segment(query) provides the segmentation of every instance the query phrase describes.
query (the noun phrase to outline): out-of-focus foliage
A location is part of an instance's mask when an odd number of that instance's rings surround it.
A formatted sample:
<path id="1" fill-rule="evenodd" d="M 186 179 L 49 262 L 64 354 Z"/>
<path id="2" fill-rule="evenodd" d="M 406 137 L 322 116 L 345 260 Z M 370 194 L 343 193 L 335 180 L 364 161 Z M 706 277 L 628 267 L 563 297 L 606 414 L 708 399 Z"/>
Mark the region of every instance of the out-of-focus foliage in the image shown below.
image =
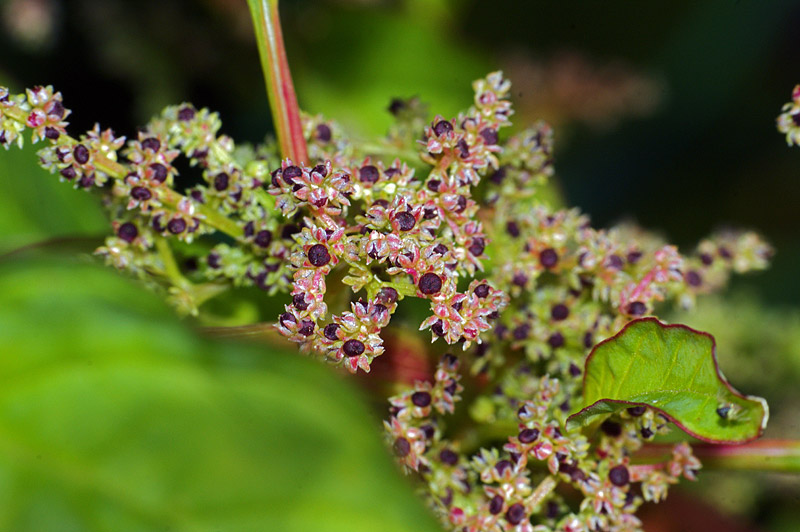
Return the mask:
<path id="1" fill-rule="evenodd" d="M 0 266 L 0 529 L 17 531 L 132 530 L 311 531 L 437 530 L 435 525 L 392 466 L 364 404 L 348 386 L 311 360 L 267 349 L 222 343 L 203 338 L 180 325 L 157 296 L 142 293 L 141 287 L 104 268 L 78 264 L 63 256 L 52 260 L 5 259 Z"/>

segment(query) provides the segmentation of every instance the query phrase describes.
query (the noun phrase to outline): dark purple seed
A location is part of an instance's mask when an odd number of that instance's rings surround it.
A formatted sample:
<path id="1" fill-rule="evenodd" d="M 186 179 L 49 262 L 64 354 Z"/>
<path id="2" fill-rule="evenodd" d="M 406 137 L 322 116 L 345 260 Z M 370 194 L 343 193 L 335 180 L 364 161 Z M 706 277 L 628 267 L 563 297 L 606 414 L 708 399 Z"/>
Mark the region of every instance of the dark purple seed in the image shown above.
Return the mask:
<path id="1" fill-rule="evenodd" d="M 594 344 L 593 335 L 591 331 L 585 333 L 583 340 L 584 346 L 588 349 L 592 348 Z"/>
<path id="2" fill-rule="evenodd" d="M 565 319 L 569 316 L 569 308 L 564 304 L 560 303 L 553 306 L 551 310 L 551 316 L 554 321 L 561 321 Z"/>
<path id="3" fill-rule="evenodd" d="M 554 349 L 561 347 L 565 344 L 565 340 L 563 335 L 559 332 L 554 332 L 548 339 L 548 344 Z"/>
<path id="4" fill-rule="evenodd" d="M 426 186 L 429 190 L 434 192 L 438 192 L 441 182 L 440 180 L 433 179 L 428 181 Z"/>
<path id="5" fill-rule="evenodd" d="M 494 171 L 490 177 L 490 179 L 493 183 L 498 185 L 502 183 L 505 178 L 507 174 L 507 166 L 502 166 L 495 171 Z"/>
<path id="6" fill-rule="evenodd" d="M 601 424 L 600 429 L 607 435 L 613 437 L 619 437 L 622 433 L 622 426 L 618 423 L 610 420 L 606 420 Z"/>
<path id="7" fill-rule="evenodd" d="M 488 296 L 490 291 L 490 288 L 486 283 L 478 285 L 474 290 L 474 294 L 478 297 L 481 298 L 484 298 Z"/>
<path id="8" fill-rule="evenodd" d="M 698 287 L 702 285 L 703 280 L 701 275 L 696 271 L 692 270 L 686 273 L 686 280 L 689 285 L 694 287 Z"/>
<path id="9" fill-rule="evenodd" d="M 317 173 L 321 175 L 322 177 L 326 177 L 328 172 L 326 166 L 321 164 L 315 166 L 312 171 Z"/>
<path id="10" fill-rule="evenodd" d="M 647 439 L 648 439 L 654 435 L 653 431 L 646 427 L 643 427 L 640 431 L 642 438 Z"/>
<path id="11" fill-rule="evenodd" d="M 437 217 L 438 215 L 438 209 L 434 208 L 425 208 L 423 212 L 423 217 L 424 219 L 429 220 Z"/>
<path id="12" fill-rule="evenodd" d="M 445 255 L 448 251 L 447 247 L 440 243 L 435 246 L 434 245 L 433 252 L 434 252 L 441 255 Z"/>
<path id="13" fill-rule="evenodd" d="M 55 100 L 51 106 L 47 114 L 51 116 L 55 117 L 59 119 L 63 118 L 66 111 L 65 107 L 63 105 L 61 101 Z"/>
<path id="14" fill-rule="evenodd" d="M 289 185 L 295 185 L 294 179 L 302 176 L 302 170 L 300 167 L 292 165 L 285 168 L 282 172 L 282 177 L 285 183 Z"/>
<path id="15" fill-rule="evenodd" d="M 382 287 L 379 291 L 376 297 L 376 301 L 384 305 L 390 305 L 396 302 L 399 295 L 396 289 L 389 287 Z"/>
<path id="16" fill-rule="evenodd" d="M 569 367 L 569 372 L 571 376 L 575 377 L 580 376 L 582 372 L 580 368 L 580 367 L 573 363 L 571 363 Z"/>
<path id="17" fill-rule="evenodd" d="M 138 235 L 138 228 L 132 223 L 128 222 L 121 225 L 118 229 L 117 233 L 118 237 L 125 241 L 129 243 L 133 242 Z"/>
<path id="18" fill-rule="evenodd" d="M 293 305 L 297 310 L 302 311 L 306 310 L 309 305 L 305 300 L 304 294 L 300 293 L 293 296 Z"/>
<path id="19" fill-rule="evenodd" d="M 519 434 L 518 438 L 520 442 L 524 444 L 528 444 L 534 442 L 540 436 L 540 430 L 536 429 L 527 428 L 522 430 Z"/>
<path id="20" fill-rule="evenodd" d="M 643 415 L 646 411 L 646 407 L 641 405 L 636 406 L 627 408 L 627 410 L 628 414 L 634 417 L 639 417 Z"/>
<path id="21" fill-rule="evenodd" d="M 79 144 L 73 149 L 73 153 L 75 161 L 80 164 L 85 164 L 88 162 L 90 153 L 87 147 L 81 144 Z"/>
<path id="22" fill-rule="evenodd" d="M 795 126 L 800 126 L 800 113 L 793 113 L 795 114 L 791 114 L 791 118 Z"/>
<path id="23" fill-rule="evenodd" d="M 509 221 L 506 225 L 506 230 L 509 235 L 515 238 L 519 237 L 520 233 L 520 231 L 519 227 L 517 223 L 513 221 Z"/>
<path id="24" fill-rule="evenodd" d="M 397 223 L 398 227 L 400 231 L 408 231 L 412 229 L 415 225 L 416 221 L 414 216 L 408 212 L 401 212 L 396 214 L 394 218 Z"/>
<path id="25" fill-rule="evenodd" d="M 611 255 L 607 261 L 607 267 L 618 270 L 622 269 L 624 265 L 624 261 L 620 256 L 616 255 Z"/>
<path id="26" fill-rule="evenodd" d="M 254 222 L 251 221 L 246 223 L 243 229 L 243 233 L 245 237 L 249 238 L 253 236 L 255 230 L 255 226 Z"/>
<path id="27" fill-rule="evenodd" d="M 278 169 L 270 173 L 271 178 L 270 182 L 273 187 L 280 188 L 280 184 L 278 180 L 279 175 L 281 171 L 282 170 Z"/>
<path id="28" fill-rule="evenodd" d="M 46 126 L 44 130 L 44 136 L 50 140 L 56 140 L 59 138 L 60 134 L 59 130 L 55 128 L 48 126 Z"/>
<path id="29" fill-rule="evenodd" d="M 150 169 L 152 170 L 153 174 L 153 178 L 157 183 L 162 183 L 166 180 L 167 176 L 167 168 L 163 165 L 159 163 L 155 163 L 150 165 Z"/>
<path id="30" fill-rule="evenodd" d="M 216 175 L 214 179 L 214 188 L 218 191 L 222 191 L 228 188 L 229 182 L 229 176 L 227 173 L 223 172 Z"/>
<path id="31" fill-rule="evenodd" d="M 485 242 L 483 238 L 479 237 L 474 237 L 472 242 L 468 249 L 472 255 L 477 257 L 483 254 L 485 247 Z"/>
<path id="32" fill-rule="evenodd" d="M 442 321 L 443 320 L 438 320 L 431 328 L 432 332 L 438 336 L 441 337 L 445 334 L 444 329 L 444 325 Z"/>
<path id="33" fill-rule="evenodd" d="M 546 509 L 546 517 L 549 519 L 556 519 L 560 514 L 560 510 L 559 506 L 557 502 L 551 500 L 547 502 Z"/>
<path id="34" fill-rule="evenodd" d="M 459 151 L 459 155 L 462 159 L 466 159 L 470 155 L 469 148 L 465 140 L 463 138 L 456 143 L 456 147 Z"/>
<path id="35" fill-rule="evenodd" d="M 258 246 L 262 248 L 268 247 L 271 242 L 272 238 L 272 233 L 267 230 L 260 230 L 255 236 L 254 243 Z"/>
<path id="36" fill-rule="evenodd" d="M 318 141 L 325 143 L 329 142 L 331 140 L 332 134 L 331 130 L 329 126 L 325 124 L 319 124 L 316 128 L 316 136 Z"/>
<path id="37" fill-rule="evenodd" d="M 513 284 L 521 287 L 525 287 L 527 283 L 528 279 L 528 278 L 525 274 L 521 273 L 515 273 L 512 279 Z"/>
<path id="38" fill-rule="evenodd" d="M 510 524 L 515 525 L 519 524 L 525 517 L 525 508 L 523 504 L 519 503 L 515 503 L 509 507 L 505 515 L 506 519 Z"/>
<path id="39" fill-rule="evenodd" d="M 426 439 L 430 440 L 434 438 L 435 434 L 435 429 L 432 425 L 428 424 L 421 427 L 420 428 L 422 431 Z"/>
<path id="40" fill-rule="evenodd" d="M 456 393 L 457 389 L 457 385 L 456 381 L 451 381 L 444 389 L 445 392 L 453 397 Z"/>
<path id="41" fill-rule="evenodd" d="M 376 166 L 370 165 L 366 165 L 359 170 L 359 178 L 361 182 L 365 182 L 374 183 L 378 181 L 379 177 L 379 171 Z"/>
<path id="42" fill-rule="evenodd" d="M 458 312 L 460 312 L 463 306 L 463 301 L 457 301 L 457 302 L 452 304 L 452 308 Z"/>
<path id="43" fill-rule="evenodd" d="M 69 165 L 71 166 L 65 168 L 60 171 L 60 174 L 65 178 L 69 180 L 70 180 L 74 179 L 77 175 L 77 173 L 72 165 Z"/>
<path id="44" fill-rule="evenodd" d="M 280 324 L 284 326 L 285 327 L 288 322 L 294 323 L 298 322 L 293 314 L 287 312 L 282 314 L 279 319 Z"/>
<path id="45" fill-rule="evenodd" d="M 640 301 L 635 301 L 628 304 L 626 311 L 629 315 L 634 316 L 640 316 L 646 313 L 647 309 L 646 305 Z"/>
<path id="46" fill-rule="evenodd" d="M 430 405 L 432 398 L 429 392 L 423 391 L 416 391 L 411 396 L 411 401 L 415 406 L 420 407 L 426 407 Z"/>
<path id="47" fill-rule="evenodd" d="M 504 505 L 504 501 L 503 497 L 499 495 L 495 495 L 489 502 L 489 513 L 493 515 L 499 514 L 502 510 Z"/>
<path id="48" fill-rule="evenodd" d="M 132 198 L 138 201 L 144 201 L 148 200 L 153 196 L 150 190 L 144 187 L 137 186 L 132 188 L 130 194 Z"/>
<path id="49" fill-rule="evenodd" d="M 453 126 L 449 121 L 443 120 L 439 120 L 434 126 L 434 133 L 438 136 L 453 132 Z"/>
<path id="50" fill-rule="evenodd" d="M 89 174 L 91 175 L 85 175 L 80 178 L 78 182 L 78 186 L 85 188 L 89 188 L 95 184 L 94 178 L 94 174 Z"/>
<path id="51" fill-rule="evenodd" d="M 732 258 L 732 254 L 726 247 L 722 246 L 718 247 L 718 252 L 721 257 L 727 260 L 733 259 Z"/>
<path id="52" fill-rule="evenodd" d="M 442 279 L 435 273 L 430 272 L 421 276 L 418 285 L 421 292 L 426 295 L 432 295 L 438 293 L 442 287 Z"/>
<path id="53" fill-rule="evenodd" d="M 498 461 L 495 466 L 496 471 L 500 475 L 502 475 L 506 469 L 508 469 L 512 467 L 512 463 L 508 460 L 503 459 L 503 460 Z"/>
<path id="54" fill-rule="evenodd" d="M 308 337 L 314 332 L 315 326 L 314 322 L 310 320 L 304 320 L 301 325 L 298 331 L 301 335 Z"/>
<path id="55" fill-rule="evenodd" d="M 443 463 L 449 466 L 455 466 L 458 462 L 458 454 L 450 449 L 443 449 L 439 454 L 439 460 Z"/>
<path id="56" fill-rule="evenodd" d="M 308 251 L 308 256 L 309 262 L 313 265 L 317 267 L 321 267 L 326 265 L 330 262 L 331 258 L 330 254 L 326 246 L 321 244 L 314 244 Z"/>
<path id="57" fill-rule="evenodd" d="M 212 252 L 207 257 L 207 263 L 210 268 L 214 269 L 218 269 L 221 265 L 220 260 L 221 258 L 219 254 Z"/>
<path id="58" fill-rule="evenodd" d="M 396 456 L 400 457 L 404 457 L 408 455 L 411 450 L 411 446 L 408 440 L 403 437 L 398 437 L 395 441 L 393 445 L 393 449 Z"/>
<path id="59" fill-rule="evenodd" d="M 340 325 L 333 323 L 329 323 L 331 324 L 326 325 L 323 331 L 323 335 L 328 339 L 332 341 L 338 340 L 337 332 L 340 327 Z"/>
<path id="60" fill-rule="evenodd" d="M 498 134 L 496 130 L 491 128 L 485 128 L 480 131 L 480 135 L 483 139 L 486 145 L 496 145 L 498 142 Z"/>
<path id="61" fill-rule="evenodd" d="M 547 269 L 550 269 L 556 266 L 559 260 L 558 253 L 552 248 L 546 248 L 540 252 L 539 257 L 539 261 L 542 266 Z"/>
<path id="62" fill-rule="evenodd" d="M 175 218 L 170 220 L 167 224 L 167 230 L 171 233 L 176 235 L 181 233 L 185 231 L 187 227 L 187 224 L 185 220 L 181 218 Z"/>
<path id="63" fill-rule="evenodd" d="M 635 264 L 640 260 L 643 255 L 642 252 L 638 251 L 632 251 L 627 254 L 627 261 L 631 264 Z"/>
<path id="64" fill-rule="evenodd" d="M 365 346 L 360 340 L 351 339 L 346 341 L 343 345 L 343 351 L 345 355 L 349 357 L 353 357 L 361 355 L 365 350 Z"/>
<path id="65" fill-rule="evenodd" d="M 388 110 L 392 115 L 396 116 L 408 106 L 405 101 L 399 98 L 393 98 L 390 103 Z"/>
<path id="66" fill-rule="evenodd" d="M 177 114 L 178 120 L 183 121 L 191 121 L 195 116 L 195 111 L 192 107 L 186 106 L 180 109 Z"/>
<path id="67" fill-rule="evenodd" d="M 455 211 L 455 212 L 459 213 L 463 212 L 466 208 L 467 204 L 467 200 L 465 196 L 461 195 L 459 195 L 457 199 L 457 207 Z"/>
<path id="68" fill-rule="evenodd" d="M 144 149 L 148 149 L 154 152 L 160 151 L 161 144 L 158 139 L 153 137 L 145 138 L 141 143 L 141 147 Z"/>
<path id="69" fill-rule="evenodd" d="M 713 257 L 709 254 L 705 253 L 701 253 L 700 258 L 701 262 L 706 266 L 710 266 L 713 262 Z"/>
<path id="70" fill-rule="evenodd" d="M 630 480 L 629 472 L 626 466 L 622 465 L 618 465 L 610 469 L 609 474 L 609 479 L 611 483 L 618 487 L 622 487 L 628 484 Z"/>
<path id="71" fill-rule="evenodd" d="M 514 328 L 512 333 L 514 338 L 521 341 L 527 338 L 530 331 L 530 324 L 521 324 Z"/>

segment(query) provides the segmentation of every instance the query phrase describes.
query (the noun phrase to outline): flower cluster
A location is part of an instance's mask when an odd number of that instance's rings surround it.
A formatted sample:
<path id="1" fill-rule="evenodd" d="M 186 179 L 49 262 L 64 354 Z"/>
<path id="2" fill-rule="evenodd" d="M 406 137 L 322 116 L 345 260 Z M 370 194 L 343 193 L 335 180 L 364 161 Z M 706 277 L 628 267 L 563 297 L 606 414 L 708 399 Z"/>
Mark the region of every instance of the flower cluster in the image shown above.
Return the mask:
<path id="1" fill-rule="evenodd" d="M 785 134 L 788 146 L 796 145 L 800 145 L 800 85 L 796 85 L 792 92 L 792 101 L 783 105 L 782 112 L 777 119 L 777 127 L 780 133 Z"/>

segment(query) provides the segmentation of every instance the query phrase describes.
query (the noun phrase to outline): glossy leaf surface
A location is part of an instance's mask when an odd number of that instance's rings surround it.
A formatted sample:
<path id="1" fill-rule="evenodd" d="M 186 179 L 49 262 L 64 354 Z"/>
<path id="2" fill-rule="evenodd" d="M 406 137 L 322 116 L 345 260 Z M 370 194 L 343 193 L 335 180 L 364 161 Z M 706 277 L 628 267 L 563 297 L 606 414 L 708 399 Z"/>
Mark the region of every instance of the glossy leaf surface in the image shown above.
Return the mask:
<path id="1" fill-rule="evenodd" d="M 709 442 L 732 443 L 749 441 L 760 436 L 766 424 L 768 413 L 766 402 L 760 398 L 744 396 L 730 386 L 719 371 L 715 356 L 715 343 L 713 337 L 681 325 L 665 325 L 652 317 L 631 322 L 616 335 L 597 345 L 587 359 L 584 378 L 584 408 L 568 417 L 568 428 L 594 423 L 598 418 L 635 405 L 651 406 L 664 414 L 690 435 Z"/>

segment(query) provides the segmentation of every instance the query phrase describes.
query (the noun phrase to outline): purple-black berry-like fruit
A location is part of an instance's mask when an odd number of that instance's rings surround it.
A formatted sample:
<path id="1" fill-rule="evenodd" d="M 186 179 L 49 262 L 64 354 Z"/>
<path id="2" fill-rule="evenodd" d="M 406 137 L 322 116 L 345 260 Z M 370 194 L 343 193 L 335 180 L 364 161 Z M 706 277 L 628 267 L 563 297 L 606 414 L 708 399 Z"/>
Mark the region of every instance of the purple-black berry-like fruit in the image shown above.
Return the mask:
<path id="1" fill-rule="evenodd" d="M 629 315 L 634 316 L 640 316 L 644 314 L 648 310 L 644 302 L 638 301 L 634 301 L 627 305 L 626 311 Z"/>
<path id="2" fill-rule="evenodd" d="M 420 407 L 426 407 L 430 405 L 432 399 L 430 393 L 423 391 L 416 391 L 411 396 L 411 401 L 415 406 Z"/>
<path id="3" fill-rule="evenodd" d="M 458 454 L 450 449 L 443 449 L 439 454 L 439 458 L 441 462 L 449 466 L 455 466 L 458 462 Z"/>
<path id="4" fill-rule="evenodd" d="M 393 449 L 396 456 L 401 457 L 401 458 L 406 456 L 410 453 L 411 449 L 411 445 L 407 439 L 403 437 L 398 437 L 395 441 L 393 445 Z"/>
<path id="5" fill-rule="evenodd" d="M 479 237 L 474 237 L 472 242 L 468 249 L 472 255 L 477 257 L 483 254 L 485 247 L 485 242 L 483 238 Z"/>
<path id="6" fill-rule="evenodd" d="M 493 515 L 497 515 L 502 511 L 504 504 L 504 498 L 500 495 L 496 495 L 489 501 L 489 513 Z"/>
<path id="7" fill-rule="evenodd" d="M 262 230 L 255 234 L 254 243 L 262 248 L 268 247 L 271 242 L 272 238 L 272 233 L 267 230 Z"/>
<path id="8" fill-rule="evenodd" d="M 313 321 L 309 320 L 304 320 L 301 324 L 300 328 L 297 330 L 300 334 L 307 337 L 311 335 L 315 329 L 315 325 Z"/>
<path id="9" fill-rule="evenodd" d="M 563 335 L 559 332 L 554 332 L 548 339 L 548 344 L 554 349 L 562 347 L 565 343 L 565 339 Z"/>
<path id="10" fill-rule="evenodd" d="M 643 415 L 646 411 L 646 407 L 641 405 L 640 405 L 628 408 L 627 409 L 628 414 L 634 417 L 639 417 Z"/>
<path id="11" fill-rule="evenodd" d="M 379 291 L 376 297 L 376 301 L 384 305 L 390 305 L 397 301 L 399 295 L 396 289 L 389 287 L 382 287 Z"/>
<path id="12" fill-rule="evenodd" d="M 519 434 L 518 438 L 520 442 L 524 444 L 528 444 L 534 442 L 540 436 L 540 430 L 536 429 L 527 428 L 522 430 Z"/>
<path id="13" fill-rule="evenodd" d="M 486 145 L 496 145 L 498 142 L 498 134 L 496 130 L 492 128 L 485 128 L 480 131 L 480 135 L 483 139 Z"/>
<path id="14" fill-rule="evenodd" d="M 163 165 L 159 163 L 155 163 L 150 165 L 150 169 L 152 170 L 153 174 L 153 178 L 157 183 L 162 183 L 166 180 L 168 172 L 167 173 L 167 168 Z"/>
<path id="15" fill-rule="evenodd" d="M 442 287 L 442 279 L 435 273 L 430 272 L 421 276 L 418 285 L 421 292 L 426 295 L 433 295 L 439 292 Z"/>
<path id="16" fill-rule="evenodd" d="M 503 459 L 503 460 L 498 461 L 495 466 L 495 469 L 499 475 L 503 475 L 504 471 L 507 469 L 511 468 L 512 466 L 511 462 L 508 460 Z"/>
<path id="17" fill-rule="evenodd" d="M 192 120 L 195 116 L 195 110 L 188 106 L 186 106 L 181 108 L 178 112 L 177 116 L 180 121 L 188 121 Z"/>
<path id="18" fill-rule="evenodd" d="M 74 179 L 77 175 L 77 173 L 72 165 L 69 165 L 71 166 L 65 168 L 60 171 L 60 174 L 65 178 L 69 180 L 70 180 Z"/>
<path id="19" fill-rule="evenodd" d="M 607 263 L 607 267 L 618 270 L 622 269 L 624 265 L 623 259 L 619 255 L 614 254 L 609 257 Z"/>
<path id="20" fill-rule="evenodd" d="M 55 128 L 48 126 L 46 126 L 44 130 L 44 136 L 50 140 L 56 140 L 60 137 L 60 132 Z"/>
<path id="21" fill-rule="evenodd" d="M 433 333 L 440 337 L 444 335 L 444 324 L 441 319 L 440 319 L 432 325 L 431 329 Z"/>
<path id="22" fill-rule="evenodd" d="M 170 220 L 167 224 L 167 230 L 171 233 L 176 235 L 181 233 L 185 231 L 187 227 L 187 224 L 185 220 L 181 218 L 175 218 Z"/>
<path id="23" fill-rule="evenodd" d="M 565 319 L 569 316 L 569 308 L 564 304 L 560 303 L 553 306 L 551 310 L 551 316 L 554 321 L 561 321 Z"/>
<path id="24" fill-rule="evenodd" d="M 570 375 L 574 377 L 580 376 L 582 372 L 580 368 L 580 367 L 573 363 L 570 363 L 569 370 Z"/>
<path id="25" fill-rule="evenodd" d="M 325 124 L 319 124 L 316 129 L 316 138 L 321 142 L 326 143 L 330 141 L 332 136 L 330 127 Z"/>
<path id="26" fill-rule="evenodd" d="M 439 120 L 434 126 L 434 133 L 438 136 L 440 136 L 453 131 L 453 126 L 449 121 L 443 120 Z"/>
<path id="27" fill-rule="evenodd" d="M 228 188 L 229 182 L 229 176 L 226 172 L 221 172 L 215 176 L 213 184 L 215 189 L 218 191 L 222 191 Z"/>
<path id="28" fill-rule="evenodd" d="M 210 268 L 214 269 L 218 269 L 221 265 L 220 260 L 221 258 L 219 254 L 213 252 L 208 255 L 207 259 L 207 263 Z"/>
<path id="29" fill-rule="evenodd" d="M 309 305 L 305 300 L 304 294 L 300 293 L 293 296 L 293 305 L 297 310 L 302 311 L 306 310 Z"/>
<path id="30" fill-rule="evenodd" d="M 686 280 L 689 285 L 693 287 L 697 287 L 701 286 L 703 282 L 702 277 L 697 271 L 692 270 L 686 273 Z"/>
<path id="31" fill-rule="evenodd" d="M 314 167 L 312 171 L 317 173 L 324 177 L 326 177 L 328 172 L 326 166 L 322 164 L 319 164 Z"/>
<path id="32" fill-rule="evenodd" d="M 434 192 L 438 192 L 441 182 L 440 180 L 433 179 L 428 181 L 426 186 L 430 191 Z"/>
<path id="33" fill-rule="evenodd" d="M 343 350 L 344 354 L 348 357 L 353 357 L 361 355 L 365 350 L 365 346 L 360 340 L 350 339 L 345 342 L 343 346 Z"/>
<path id="34" fill-rule="evenodd" d="M 474 294 L 478 297 L 481 298 L 484 298 L 488 296 L 490 291 L 490 288 L 486 283 L 478 285 L 474 290 Z"/>
<path id="35" fill-rule="evenodd" d="M 613 437 L 619 437 L 622 433 L 622 427 L 620 424 L 610 420 L 606 420 L 601 424 L 600 429 L 607 435 Z"/>
<path id="36" fill-rule="evenodd" d="M 125 241 L 129 243 L 133 242 L 138 235 L 138 228 L 132 223 L 128 222 L 121 225 L 118 229 L 117 233 L 118 237 Z"/>
<path id="37" fill-rule="evenodd" d="M 466 159 L 470 154 L 468 145 L 463 138 L 456 143 L 456 147 L 459 151 L 459 155 L 462 159 Z"/>
<path id="38" fill-rule="evenodd" d="M 525 517 L 525 508 L 523 504 L 519 503 L 515 503 L 509 507 L 505 515 L 506 519 L 510 524 L 515 525 L 519 524 Z"/>
<path id="39" fill-rule="evenodd" d="M 313 265 L 317 267 L 321 267 L 326 265 L 330 262 L 331 258 L 330 254 L 326 246 L 322 244 L 314 244 L 308 251 L 308 256 L 309 262 Z"/>
<path id="40" fill-rule="evenodd" d="M 280 324 L 284 326 L 285 328 L 287 323 L 296 323 L 297 321 L 294 315 L 290 313 L 286 312 L 288 313 L 283 313 L 279 318 L 279 320 Z"/>
<path id="41" fill-rule="evenodd" d="M 396 214 L 394 218 L 397 223 L 398 227 L 402 231 L 409 231 L 414 227 L 416 222 L 415 217 L 411 213 L 407 212 L 401 212 Z"/>
<path id="42" fill-rule="evenodd" d="M 152 137 L 144 139 L 141 143 L 142 149 L 148 149 L 154 152 L 156 152 L 160 149 L 161 145 L 159 139 Z"/>
<path id="43" fill-rule="evenodd" d="M 132 198 L 138 201 L 144 201 L 148 200 L 153 196 L 150 190 L 144 187 L 137 186 L 132 188 L 130 194 Z"/>
<path id="44" fill-rule="evenodd" d="M 611 483 L 618 487 L 622 487 L 628 484 L 630 480 L 629 472 L 626 466 L 622 465 L 618 465 L 610 469 L 609 474 L 609 479 Z"/>
<path id="45" fill-rule="evenodd" d="M 335 323 L 327 324 L 323 330 L 323 335 L 328 339 L 332 341 L 338 340 L 337 332 L 340 327 L 341 326 Z"/>
<path id="46" fill-rule="evenodd" d="M 379 172 L 378 168 L 372 165 L 366 165 L 359 170 L 359 178 L 361 182 L 365 182 L 374 183 L 378 181 L 379 177 Z"/>
<path id="47" fill-rule="evenodd" d="M 89 159 L 90 154 L 88 148 L 82 144 L 78 144 L 73 150 L 73 155 L 76 162 L 82 165 L 87 163 Z"/>
<path id="48" fill-rule="evenodd" d="M 294 179 L 302 176 L 302 170 L 300 167 L 292 165 L 293 166 L 289 166 L 282 171 L 282 177 L 285 183 L 292 185 L 294 184 Z"/>
<path id="49" fill-rule="evenodd" d="M 455 210 L 455 212 L 459 213 L 463 212 L 466 208 L 467 204 L 467 200 L 465 196 L 461 195 L 459 195 L 457 199 L 457 207 Z"/>
<path id="50" fill-rule="evenodd" d="M 559 260 L 558 253 L 552 248 L 546 248 L 540 252 L 539 257 L 540 264 L 546 269 L 550 269 L 556 266 Z"/>
<path id="51" fill-rule="evenodd" d="M 508 234 L 514 238 L 515 238 L 519 237 L 520 233 L 520 231 L 519 227 L 517 223 L 513 221 L 509 221 L 506 225 L 506 230 Z"/>

